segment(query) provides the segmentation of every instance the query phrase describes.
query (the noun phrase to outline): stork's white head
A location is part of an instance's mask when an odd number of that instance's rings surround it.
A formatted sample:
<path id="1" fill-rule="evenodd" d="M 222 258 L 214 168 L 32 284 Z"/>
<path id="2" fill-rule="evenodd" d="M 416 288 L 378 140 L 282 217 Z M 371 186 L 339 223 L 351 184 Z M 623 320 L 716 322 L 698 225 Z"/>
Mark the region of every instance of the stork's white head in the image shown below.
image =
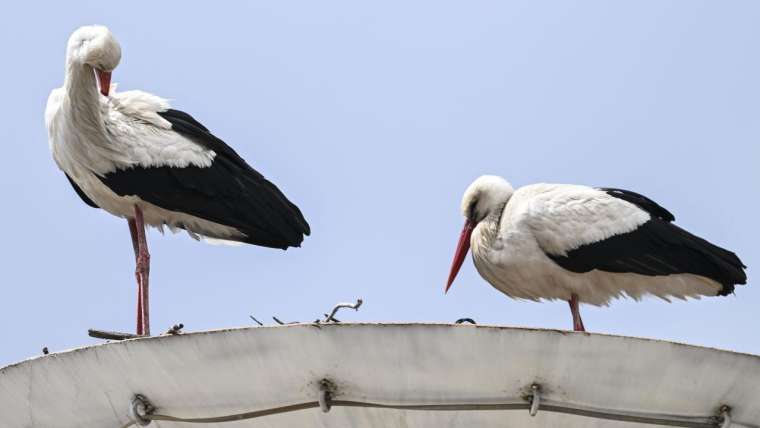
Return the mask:
<path id="1" fill-rule="evenodd" d="M 119 64 L 121 57 L 121 47 L 107 27 L 103 26 L 94 25 L 80 27 L 70 36 L 67 47 L 67 62 L 90 66 L 94 69 L 99 82 L 101 93 L 107 96 L 109 92 L 111 73 Z"/>
<path id="2" fill-rule="evenodd" d="M 461 210 L 464 217 L 469 221 L 476 224 L 492 214 L 496 213 L 502 209 L 514 192 L 513 188 L 506 180 L 501 177 L 490 175 L 483 175 L 475 180 L 466 190 L 463 196 L 461 204 Z"/>
<path id="3" fill-rule="evenodd" d="M 507 181 L 500 177 L 491 175 L 485 175 L 476 179 L 465 191 L 461 204 L 461 211 L 466 220 L 458 242 L 445 290 L 447 292 L 454 280 L 465 258 L 470 247 L 471 234 L 478 223 L 492 215 L 499 214 L 514 192 L 513 188 Z"/>

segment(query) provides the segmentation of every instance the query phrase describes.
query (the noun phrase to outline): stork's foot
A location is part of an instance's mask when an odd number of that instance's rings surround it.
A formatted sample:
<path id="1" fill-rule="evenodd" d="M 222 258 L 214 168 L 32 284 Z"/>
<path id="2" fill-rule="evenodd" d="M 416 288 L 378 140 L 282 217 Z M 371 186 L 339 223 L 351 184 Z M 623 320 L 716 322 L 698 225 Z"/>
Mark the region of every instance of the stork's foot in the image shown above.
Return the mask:
<path id="1" fill-rule="evenodd" d="M 574 319 L 574 331 L 579 331 L 584 332 L 586 331 L 582 321 L 580 318 L 576 321 Z"/>
<path id="2" fill-rule="evenodd" d="M 571 298 L 568 302 L 570 307 L 573 318 L 573 325 L 574 331 L 581 331 L 585 332 L 585 328 L 580 314 L 579 307 L 579 302 L 577 294 L 572 294 Z"/>

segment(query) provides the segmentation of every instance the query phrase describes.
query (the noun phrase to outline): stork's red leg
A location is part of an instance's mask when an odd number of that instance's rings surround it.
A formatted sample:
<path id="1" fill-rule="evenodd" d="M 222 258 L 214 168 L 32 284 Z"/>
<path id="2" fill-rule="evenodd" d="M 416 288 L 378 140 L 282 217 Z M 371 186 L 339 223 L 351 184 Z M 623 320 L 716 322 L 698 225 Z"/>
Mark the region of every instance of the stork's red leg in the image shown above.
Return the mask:
<path id="1" fill-rule="evenodd" d="M 140 334 L 144 330 L 143 326 L 142 305 L 142 291 L 140 275 L 136 271 L 137 289 L 137 310 L 136 317 L 137 321 L 136 328 L 137 333 Z M 129 218 L 128 221 L 133 248 L 135 256 L 135 262 L 137 262 L 139 251 L 139 247 L 137 230 L 137 226 L 134 218 Z"/>
<path id="2" fill-rule="evenodd" d="M 136 259 L 139 251 L 138 242 L 137 226 L 134 218 L 129 218 L 128 221 L 129 228 L 132 241 L 133 249 Z"/>
<path id="3" fill-rule="evenodd" d="M 134 212 L 135 214 L 134 219 L 129 219 L 130 231 L 132 236 L 136 257 L 136 276 L 138 285 L 137 330 L 137 335 L 150 335 L 149 310 L 149 286 L 150 256 L 148 249 L 142 210 L 135 204 Z"/>
<path id="4" fill-rule="evenodd" d="M 568 302 L 570 306 L 571 311 L 573 318 L 573 323 L 574 331 L 586 331 L 582 321 L 579 309 L 579 303 L 577 294 L 572 294 L 571 298 Z"/>

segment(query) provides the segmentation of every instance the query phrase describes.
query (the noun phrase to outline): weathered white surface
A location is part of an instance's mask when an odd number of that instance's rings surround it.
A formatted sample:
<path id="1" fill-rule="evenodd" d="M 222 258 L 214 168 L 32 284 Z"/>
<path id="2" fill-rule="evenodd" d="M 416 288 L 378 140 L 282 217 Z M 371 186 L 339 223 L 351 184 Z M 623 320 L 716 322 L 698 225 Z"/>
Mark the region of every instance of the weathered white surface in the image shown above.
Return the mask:
<path id="1" fill-rule="evenodd" d="M 0 427 L 117 428 L 126 423 L 127 404 L 135 393 L 145 394 L 163 414 L 186 417 L 223 415 L 316 400 L 318 381 L 329 377 L 339 388 L 335 399 L 362 400 L 388 403 L 495 402 L 520 397 L 530 383 L 542 383 L 546 399 L 604 408 L 700 416 L 712 414 L 721 403 L 733 406 L 733 420 L 754 424 L 760 422 L 760 357 L 660 341 L 559 331 L 461 325 L 387 324 L 338 324 L 245 328 L 117 342 L 39 357 L 0 369 Z M 434 412 L 385 410 L 335 407 L 328 415 L 313 409 L 247 421 L 208 425 L 153 422 L 154 427 L 383 427 L 636 427 L 640 425 L 541 412 L 533 419 L 524 411 Z"/>

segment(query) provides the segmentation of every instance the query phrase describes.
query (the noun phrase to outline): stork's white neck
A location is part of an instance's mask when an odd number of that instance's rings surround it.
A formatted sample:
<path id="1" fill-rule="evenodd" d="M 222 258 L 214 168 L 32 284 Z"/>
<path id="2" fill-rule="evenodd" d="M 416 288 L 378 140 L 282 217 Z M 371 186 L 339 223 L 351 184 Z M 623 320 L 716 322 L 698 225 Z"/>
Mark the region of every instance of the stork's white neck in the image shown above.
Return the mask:
<path id="1" fill-rule="evenodd" d="M 80 127 L 85 128 L 90 132 L 95 132 L 101 135 L 105 134 L 104 124 L 101 116 L 100 97 L 93 68 L 91 66 L 75 61 L 67 60 L 66 74 L 64 86 L 67 96 L 64 104 L 75 123 Z"/>
<path id="2" fill-rule="evenodd" d="M 497 238 L 500 227 L 500 221 L 505 207 L 503 204 L 497 211 L 490 214 L 485 218 L 479 222 L 473 235 L 477 235 L 477 238 L 481 245 L 485 245 L 487 247 L 491 247 L 493 243 Z"/>
<path id="3" fill-rule="evenodd" d="M 98 91 L 97 84 L 93 68 L 88 65 L 80 63 L 76 61 L 69 60 L 67 63 L 64 87 L 70 97 L 85 98 L 81 101 L 89 101 L 96 104 L 98 100 Z"/>

